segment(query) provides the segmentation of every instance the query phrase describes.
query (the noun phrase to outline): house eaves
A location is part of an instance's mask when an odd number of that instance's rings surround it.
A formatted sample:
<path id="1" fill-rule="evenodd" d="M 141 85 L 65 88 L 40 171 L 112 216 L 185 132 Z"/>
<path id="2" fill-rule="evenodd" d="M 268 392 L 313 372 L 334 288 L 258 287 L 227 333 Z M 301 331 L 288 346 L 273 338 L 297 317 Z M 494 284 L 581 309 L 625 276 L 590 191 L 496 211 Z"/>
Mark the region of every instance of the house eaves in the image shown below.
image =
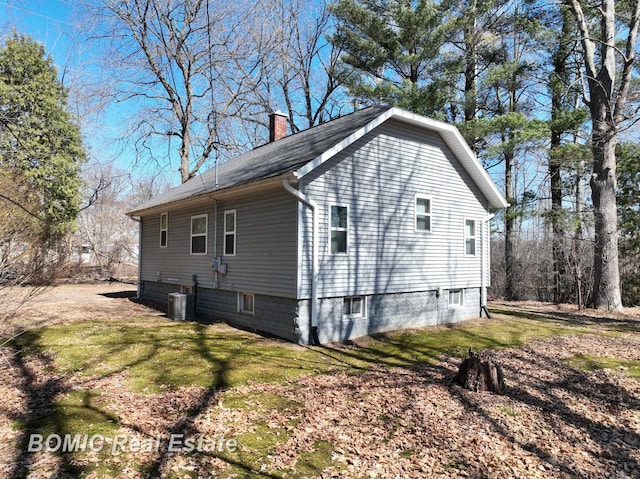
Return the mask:
<path id="1" fill-rule="evenodd" d="M 490 207 L 498 209 L 507 207 L 508 203 L 469 147 L 457 128 L 450 124 L 435 120 L 394 107 L 385 111 L 365 125 L 294 172 L 295 176 L 300 179 L 379 126 L 390 119 L 394 119 L 433 131 L 437 132 L 442 138 L 453 154 L 459 161 L 483 194 L 487 198 Z"/>
<path id="2" fill-rule="evenodd" d="M 323 124 L 288 136 L 261 146 L 221 164 L 216 168 L 212 168 L 182 184 L 167 191 L 128 212 L 128 216 L 138 216 L 150 213 L 169 206 L 185 205 L 199 198 L 217 198 L 223 191 L 228 192 L 248 188 L 250 184 L 263 182 L 270 179 L 285 177 L 313 160 L 376 118 L 391 107 L 373 106 L 341 117 Z"/>
<path id="3" fill-rule="evenodd" d="M 272 185 L 287 176 L 301 178 L 386 121 L 392 118 L 439 133 L 451 151 L 456 156 L 493 208 L 503 208 L 507 206 L 506 201 L 464 140 L 455 126 L 411 113 L 401 109 L 384 106 L 373 106 L 261 146 L 208 170 L 186 182 L 163 193 L 126 213 L 132 217 L 148 214 L 171 207 L 186 206 L 199 201 L 248 192 Z"/>

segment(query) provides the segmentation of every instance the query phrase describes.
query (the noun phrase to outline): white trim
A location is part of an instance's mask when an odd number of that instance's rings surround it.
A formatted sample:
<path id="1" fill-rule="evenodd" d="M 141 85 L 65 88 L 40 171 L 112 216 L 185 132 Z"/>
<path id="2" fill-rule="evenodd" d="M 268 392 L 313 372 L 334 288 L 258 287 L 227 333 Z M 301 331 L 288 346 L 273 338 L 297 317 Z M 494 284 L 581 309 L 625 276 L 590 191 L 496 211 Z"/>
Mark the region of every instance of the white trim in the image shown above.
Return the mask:
<path id="1" fill-rule="evenodd" d="M 469 257 L 473 257 L 477 256 L 478 247 L 479 241 L 478 242 L 479 237 L 478 232 L 478 223 L 476 219 L 470 218 L 465 218 L 463 226 L 464 250 L 464 256 Z M 471 254 L 467 253 L 467 241 L 472 239 L 474 240 L 474 252 Z M 474 235 L 470 236 L 467 236 L 467 222 L 473 222 Z"/>
<path id="2" fill-rule="evenodd" d="M 356 296 L 347 296 L 342 298 L 342 320 L 363 319 L 367 319 L 367 297 L 363 295 L 358 295 Z M 361 299 L 361 312 L 356 314 L 350 313 L 345 313 L 344 308 L 344 304 L 346 300 L 352 301 L 355 299 Z"/>
<path id="3" fill-rule="evenodd" d="M 253 315 L 255 314 L 255 295 L 252 293 L 238 291 L 237 296 L 237 312 L 239 313 Z M 248 297 L 251 301 L 251 309 L 244 309 L 244 297 Z"/>
<path id="4" fill-rule="evenodd" d="M 315 343 L 316 335 L 318 327 L 318 305 L 319 257 L 319 208 L 317 203 L 313 200 L 306 196 L 300 191 L 293 188 L 287 179 L 282 179 L 282 185 L 286 191 L 293 195 L 297 199 L 299 203 L 303 203 L 311 209 L 312 215 L 312 266 L 311 289 L 311 320 L 310 343 Z M 301 255 L 303 250 L 302 245 L 302 219 L 301 206 L 299 210 L 298 239 L 298 243 L 299 247 L 298 252 L 298 274 L 301 275 L 302 270 L 301 265 Z M 300 287 L 301 276 L 298 276 L 298 287 Z"/>
<path id="5" fill-rule="evenodd" d="M 487 199 L 492 208 L 505 208 L 509 205 L 505 199 L 455 126 L 393 107 L 383 113 L 333 147 L 327 150 L 313 160 L 307 163 L 293 174 L 298 178 L 301 178 L 389 119 L 394 118 L 439 133 L 451 151 L 456 157 Z"/>
<path id="6" fill-rule="evenodd" d="M 448 290 L 448 308 L 460 308 L 464 307 L 464 291 L 461 287 L 456 289 L 452 289 Z M 460 297 L 460 302 L 458 303 L 452 303 L 451 300 L 451 294 L 453 293 L 459 293 Z"/>
<path id="7" fill-rule="evenodd" d="M 344 255 L 348 254 L 349 250 L 349 231 L 350 227 L 349 214 L 349 206 L 342 204 L 331 203 L 328 207 L 328 253 L 331 255 Z M 333 207 L 346 208 L 347 212 L 347 226 L 343 228 L 340 227 L 336 228 L 332 228 L 332 211 Z M 339 232 L 344 231 L 346 234 L 345 242 L 345 246 L 346 250 L 343 252 L 332 252 L 332 231 L 337 231 Z"/>
<path id="8" fill-rule="evenodd" d="M 168 244 L 168 231 L 169 223 L 168 212 L 164 212 L 160 214 L 160 230 L 159 247 L 162 248 L 167 248 Z M 166 225 L 164 229 L 162 227 L 162 218 L 166 216 Z M 165 233 L 165 243 L 163 246 L 162 241 L 162 234 L 163 230 Z"/>
<path id="9" fill-rule="evenodd" d="M 236 256 L 237 252 L 237 209 L 231 209 L 229 210 L 223 210 L 223 221 L 224 225 L 223 234 L 223 256 Z M 227 231 L 227 214 L 233 214 L 234 220 L 234 227 L 232 231 Z M 233 253 L 227 253 L 227 235 L 233 235 Z"/>
<path id="10" fill-rule="evenodd" d="M 433 201 L 431 197 L 426 195 L 418 193 L 414 195 L 414 232 L 424 234 L 431 233 L 433 229 L 433 221 L 432 223 L 433 215 Z M 429 229 L 423 230 L 418 228 L 418 216 L 417 205 L 418 199 L 428 200 L 429 204 L 429 209 L 428 214 L 420 214 L 420 216 L 429 217 Z"/>
<path id="11" fill-rule="evenodd" d="M 208 214 L 203 214 L 195 215 L 191 216 L 190 227 L 190 255 L 207 255 L 208 231 Z M 193 223 L 194 219 L 199 219 L 201 218 L 205 218 L 205 234 L 200 233 L 196 234 L 193 233 Z M 200 252 L 196 253 L 193 252 L 193 237 L 201 237 L 204 236 L 205 240 L 204 245 L 204 252 Z"/>

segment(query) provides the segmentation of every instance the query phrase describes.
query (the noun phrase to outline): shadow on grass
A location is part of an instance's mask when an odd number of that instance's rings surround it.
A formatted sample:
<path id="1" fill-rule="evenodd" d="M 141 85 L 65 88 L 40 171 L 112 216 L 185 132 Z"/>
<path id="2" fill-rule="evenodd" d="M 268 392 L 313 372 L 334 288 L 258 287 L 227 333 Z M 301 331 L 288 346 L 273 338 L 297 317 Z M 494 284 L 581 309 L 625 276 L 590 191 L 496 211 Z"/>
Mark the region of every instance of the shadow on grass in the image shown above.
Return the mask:
<path id="1" fill-rule="evenodd" d="M 543 320 L 557 321 L 569 326 L 597 326 L 614 331 L 623 332 L 640 332 L 640 318 L 635 319 L 631 318 L 611 318 L 587 315 L 576 312 L 556 311 L 550 312 L 532 311 L 515 307 L 509 307 L 501 305 L 496 305 L 491 308 L 494 313 L 507 315 L 534 321 L 545 321 Z"/>
<path id="2" fill-rule="evenodd" d="M 508 383 L 505 395 L 515 407 L 521 405 L 542 412 L 548 420 L 543 426 L 555 434 L 558 442 L 574 443 L 578 439 L 565 436 L 566 432 L 574 429 L 585 433 L 597 446 L 596 451 L 591 447 L 582 451 L 592 459 L 612 468 L 608 473 L 613 475 L 624 473 L 622 477 L 629 477 L 640 472 L 640 464 L 635 454 L 640 443 L 640 436 L 635 430 L 616 425 L 607 420 L 604 411 L 614 415 L 625 408 L 640 411 L 640 400 L 623 387 L 613 383 L 607 376 L 589 376 L 539 351 L 533 359 L 531 354 L 512 352 L 519 360 L 531 363 L 541 371 L 552 372 L 557 379 L 546 381 L 537 376 L 523 376 L 521 369 L 504 368 Z M 491 429 L 508 441 L 535 455 L 549 467 L 571 477 L 590 478 L 594 473 L 581 460 L 565 461 L 552 455 L 547 448 L 554 445 L 533 436 L 523 436 L 522 428 L 510 429 L 507 423 L 497 418 L 481 404 L 480 395 L 466 391 L 454 385 L 452 372 L 447 369 L 450 379 L 450 389 L 454 397 L 470 411 L 482 418 Z M 604 418 L 599 421 L 596 411 Z M 584 406 L 576 407 L 576 403 Z"/>
<path id="3" fill-rule="evenodd" d="M 138 327 L 110 322 L 106 329 L 99 323 L 77 323 L 27 331 L 12 344 L 18 352 L 13 363 L 21 378 L 20 387 L 26 398 L 27 410 L 14 421 L 24 425 L 10 478 L 14 479 L 27 477 L 32 471 L 34 456 L 27 448 L 31 434 L 60 435 L 90 434 L 89 424 L 113 424 L 113 430 L 98 431 L 106 437 L 114 437 L 119 429 L 119 418 L 98 406 L 100 395 L 80 389 L 84 383 L 87 387 L 126 372 L 134 387 L 144 390 L 145 383 L 154 393 L 160 385 L 175 387 L 197 384 L 203 388 L 195 391 L 188 410 L 179 411 L 173 424 L 163 430 L 157 458 L 138 464 L 149 478 L 164 475 L 168 464 L 176 454 L 168 450 L 171 435 L 199 436 L 193 420 L 217 403 L 219 392 L 252 379 L 283 380 L 302 370 L 312 372 L 314 367 L 326 368 L 318 351 L 306 356 L 303 360 L 286 356 L 291 346 L 241 333 L 214 333 L 209 326 L 196 323 L 178 323 L 159 320 L 152 326 Z M 92 463 L 82 469 L 82 455 L 62 451 L 57 454 L 56 474 L 72 477 L 92 472 L 96 466 Z M 242 462 L 242 456 L 215 455 L 237 470 L 253 477 L 275 477 L 263 471 L 254 470 L 250 461 Z M 156 440 L 158 432 L 153 425 L 127 424 L 128 428 L 146 439 Z M 37 371 L 32 371 L 28 361 L 39 363 Z M 79 417 L 89 417 L 86 423 L 77 421 Z"/>
<path id="4" fill-rule="evenodd" d="M 31 435 L 40 432 L 38 422 L 55 410 L 55 403 L 58 396 L 65 393 L 69 390 L 64 377 L 38 378 L 26 361 L 22 351 L 18 348 L 11 360 L 11 365 L 18 373 L 20 377 L 20 388 L 25 396 L 26 410 L 21 414 L 10 419 L 25 425 L 18 440 L 18 450 L 14 459 L 12 469 L 8 471 L 7 477 L 13 479 L 22 479 L 27 477 L 29 473 L 33 455 L 28 448 Z M 55 474 L 66 473 L 70 465 L 64 456 L 62 457 Z M 37 333 L 30 331 L 21 333 L 20 339 L 28 343 L 34 340 L 38 337 Z M 51 368 L 52 364 L 50 357 L 42 354 L 40 360 Z M 59 433 L 64 430 L 64 424 L 55 424 L 54 432 Z"/>
<path id="5" fill-rule="evenodd" d="M 193 420 L 216 403 L 220 391 L 254 379 L 261 381 L 283 381 L 303 373 L 362 372 L 375 367 L 434 368 L 443 356 L 462 356 L 470 346 L 475 349 L 499 349 L 520 346 L 530 339 L 558 334 L 561 328 L 569 328 L 568 332 L 584 333 L 582 321 L 558 326 L 557 319 L 516 312 L 512 313 L 521 320 L 490 322 L 491 326 L 444 325 L 434 329 L 378 335 L 344 344 L 304 348 L 301 354 L 288 344 L 235 332 L 216 332 L 206 325 L 158 320 L 152 325 L 139 326 L 122 322 L 73 324 L 25 332 L 15 344 L 19 352 L 13 361 L 22 378 L 21 388 L 28 399 L 20 448 L 10 475 L 11 479 L 24 478 L 29 474 L 33 457 L 26 447 L 30 434 L 46 430 L 59 435 L 83 433 L 75 428 L 69 415 L 55 414 L 62 396 L 72 393 L 66 379 L 72 374 L 80 380 L 86 373 L 88 380 L 105 379 L 127 371 L 139 389 L 158 387 L 163 384 L 177 387 L 195 384 L 203 386 L 188 411 L 184 411 L 164 432 L 166 436 L 181 434 L 187 437 L 198 434 Z M 523 388 L 512 387 L 507 394 L 514 401 L 544 410 L 551 416 L 558 414 L 569 424 L 588 431 L 595 441 L 600 441 L 594 431 L 600 426 L 611 436 L 630 433 L 619 428 L 600 424 L 573 411 L 552 389 L 560 389 L 587 397 L 594 392 L 573 382 L 569 384 L 540 384 L 544 395 L 538 398 Z M 62 366 L 48 352 L 64 352 L 69 359 L 61 374 L 37 378 L 25 359 L 25 354 L 36 356 L 46 362 L 46 369 L 54 371 Z M 142 465 L 148 476 L 162 476 L 173 457 L 165 440 L 156 459 Z M 251 463 L 226 454 L 216 456 L 248 477 L 280 477 L 254 468 Z M 89 395 L 79 398 L 84 411 L 93 413 L 97 419 L 117 424 L 118 420 L 96 404 L 96 398 Z M 58 472 L 72 475 L 81 473 L 72 454 L 59 454 Z M 521 441 L 499 421 L 485 413 L 486 420 L 495 431 L 512 441 Z M 581 376 L 564 364 L 555 363 L 542 355 L 539 368 L 555 368 Z M 128 426 L 144 437 L 155 439 L 157 434 L 141 425 Z M 625 393 L 614 388 L 596 399 L 603 403 Z M 536 444 L 521 443 L 522 447 L 543 458 L 546 453 Z M 468 408 L 477 408 L 469 396 L 458 391 L 456 396 Z M 623 458 L 633 466 L 638 465 L 627 450 Z M 615 446 L 601 444 L 615 458 Z M 572 470 L 568 465 L 559 465 L 560 470 L 568 473 Z M 536 330 L 533 336 L 525 331 L 527 327 Z M 637 401 L 630 403 L 637 409 Z M 632 439 L 640 441 L 636 434 Z"/>

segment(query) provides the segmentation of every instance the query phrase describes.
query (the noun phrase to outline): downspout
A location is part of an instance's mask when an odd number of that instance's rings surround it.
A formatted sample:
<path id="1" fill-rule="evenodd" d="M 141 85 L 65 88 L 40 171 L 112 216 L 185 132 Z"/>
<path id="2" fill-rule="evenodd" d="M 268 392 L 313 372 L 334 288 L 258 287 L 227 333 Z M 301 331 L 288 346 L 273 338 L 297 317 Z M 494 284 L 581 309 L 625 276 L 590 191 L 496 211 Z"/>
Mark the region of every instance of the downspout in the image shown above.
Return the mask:
<path id="1" fill-rule="evenodd" d="M 214 197 L 214 230 L 213 237 L 214 235 L 213 244 L 213 253 L 214 263 L 218 256 L 217 253 L 218 246 L 217 248 L 218 222 L 218 202 Z M 214 288 L 217 289 L 219 288 L 219 283 L 218 268 L 214 268 Z M 216 183 L 217 186 L 217 180 Z"/>
<path id="2" fill-rule="evenodd" d="M 487 230 L 489 223 L 495 216 L 495 214 L 491 214 L 482 219 L 482 243 L 481 266 L 481 293 L 480 316 L 481 318 L 483 311 L 489 319 L 492 319 L 487 307 L 487 290 L 486 271 L 488 259 L 489 241 L 489 235 Z"/>
<path id="3" fill-rule="evenodd" d="M 131 219 L 138 222 L 138 254 L 137 277 L 137 288 L 136 299 L 142 299 L 142 281 L 141 277 L 142 267 L 142 221 L 141 217 L 131 216 Z"/>
<path id="4" fill-rule="evenodd" d="M 292 187 L 287 178 L 282 181 L 284 189 L 310 208 L 312 213 L 312 273 L 311 296 L 311 332 L 310 343 L 316 345 L 320 345 L 318 334 L 318 273 L 319 269 L 318 246 L 318 206 L 316 202 L 303 194 L 298 190 Z"/>

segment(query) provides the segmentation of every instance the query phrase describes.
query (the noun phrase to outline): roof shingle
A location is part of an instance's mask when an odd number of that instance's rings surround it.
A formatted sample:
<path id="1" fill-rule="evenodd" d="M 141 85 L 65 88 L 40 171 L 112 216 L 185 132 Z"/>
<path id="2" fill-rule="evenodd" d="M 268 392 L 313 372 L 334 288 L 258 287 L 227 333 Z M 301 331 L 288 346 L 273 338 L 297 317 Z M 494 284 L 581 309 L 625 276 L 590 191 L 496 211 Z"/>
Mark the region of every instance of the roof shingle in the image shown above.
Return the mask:
<path id="1" fill-rule="evenodd" d="M 184 183 L 165 192 L 126 214 L 132 216 L 155 207 L 246 184 L 257 181 L 275 177 L 294 171 L 317 157 L 333 146 L 339 143 L 390 108 L 385 106 L 373 106 L 355 112 L 323 124 L 263 145 L 223 163 L 218 166 L 218 184 L 216 185 L 215 168 L 210 169 Z"/>

